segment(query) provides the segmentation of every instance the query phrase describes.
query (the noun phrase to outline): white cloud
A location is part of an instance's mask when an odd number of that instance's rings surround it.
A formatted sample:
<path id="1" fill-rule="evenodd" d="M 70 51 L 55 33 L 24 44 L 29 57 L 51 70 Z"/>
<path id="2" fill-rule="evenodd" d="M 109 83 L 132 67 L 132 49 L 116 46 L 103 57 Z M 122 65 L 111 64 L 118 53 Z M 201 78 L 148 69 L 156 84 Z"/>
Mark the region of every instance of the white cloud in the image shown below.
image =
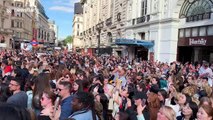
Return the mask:
<path id="1" fill-rule="evenodd" d="M 70 13 L 74 12 L 74 3 L 81 1 L 79 0 L 53 0 L 53 6 L 48 9 L 52 10 L 66 12 L 70 12 L 68 13 L 72 12 Z"/>

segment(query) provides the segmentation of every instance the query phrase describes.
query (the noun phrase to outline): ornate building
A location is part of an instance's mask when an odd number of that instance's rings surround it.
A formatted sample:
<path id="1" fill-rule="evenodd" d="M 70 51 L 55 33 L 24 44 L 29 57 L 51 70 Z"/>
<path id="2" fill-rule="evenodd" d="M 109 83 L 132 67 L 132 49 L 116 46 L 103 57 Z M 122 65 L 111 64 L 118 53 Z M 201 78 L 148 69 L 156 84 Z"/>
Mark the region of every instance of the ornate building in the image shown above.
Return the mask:
<path id="1" fill-rule="evenodd" d="M 10 12 L 7 10 L 9 10 L 8 6 L 11 4 L 11 0 L 1 0 L 0 3 L 0 47 L 11 47 L 12 37 L 12 30 L 10 28 L 10 23 L 11 25 L 10 18 Z"/>
<path id="2" fill-rule="evenodd" d="M 40 0 L 1 0 L 0 3 L 0 47 L 20 48 L 20 44 L 23 43 L 29 43 L 33 40 L 37 40 L 40 44 L 49 43 L 54 43 L 54 39 L 50 38 L 53 31 L 51 31 L 48 20 L 49 19 L 45 13 L 44 8 L 39 1 Z"/>
<path id="3" fill-rule="evenodd" d="M 83 7 L 83 38 L 85 43 L 89 43 L 84 46 L 94 53 L 97 53 L 97 49 L 100 48 L 101 53 L 109 52 L 108 48 L 112 49 L 114 54 L 123 56 L 127 56 L 131 59 L 153 60 L 157 60 L 166 62 L 170 62 L 178 60 L 183 62 L 190 61 L 194 62 L 202 60 L 213 61 L 213 53 L 212 49 L 213 45 L 212 38 L 213 40 L 213 0 L 97 0 L 81 0 Z"/>
<path id="4" fill-rule="evenodd" d="M 213 60 L 213 53 L 212 49 L 213 45 L 212 38 L 213 40 L 213 25 L 212 27 L 213 21 L 212 15 L 213 9 L 213 0 L 149 0 L 128 0 L 128 16 L 126 28 L 126 34 L 125 38 L 129 40 L 125 43 L 128 48 L 130 57 L 134 57 L 142 59 L 150 59 L 162 61 L 166 62 L 170 62 L 178 60 L 183 62 L 190 61 L 192 62 L 204 60 L 211 61 Z M 132 46 L 127 45 L 134 40 L 135 42 Z"/>
<path id="5" fill-rule="evenodd" d="M 114 53 L 115 54 L 119 54 L 120 56 L 122 49 L 123 48 L 114 44 L 115 39 L 118 38 L 124 37 L 125 32 L 124 27 L 126 20 L 126 14 L 127 0 L 81 0 L 81 2 L 83 6 L 83 26 L 84 24 L 83 31 L 83 36 L 85 43 L 90 43 L 85 46 L 90 52 L 97 53 L 97 49 L 102 54 L 106 53 L 110 54 Z"/>

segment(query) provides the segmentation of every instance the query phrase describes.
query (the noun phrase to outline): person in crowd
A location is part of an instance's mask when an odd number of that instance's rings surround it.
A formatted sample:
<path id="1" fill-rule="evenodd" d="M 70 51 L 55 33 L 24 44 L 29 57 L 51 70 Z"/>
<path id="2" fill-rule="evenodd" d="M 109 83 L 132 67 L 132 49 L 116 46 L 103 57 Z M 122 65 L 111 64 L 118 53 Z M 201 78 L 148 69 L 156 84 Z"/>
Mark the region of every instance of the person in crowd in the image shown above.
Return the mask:
<path id="1" fill-rule="evenodd" d="M 176 113 L 175 112 L 171 107 L 167 106 L 162 106 L 159 111 L 157 115 L 157 120 L 176 120 Z"/>
<path id="2" fill-rule="evenodd" d="M 35 111 L 36 115 L 39 115 L 42 108 L 40 102 L 40 100 L 42 96 L 44 90 L 50 91 L 51 90 L 50 87 L 49 77 L 47 73 L 40 73 L 35 79 L 35 86 L 33 90 L 32 106 L 32 107 Z"/>
<path id="3" fill-rule="evenodd" d="M 50 116 L 51 114 L 51 112 L 53 108 L 54 103 L 56 99 L 56 95 L 51 91 L 47 91 L 49 90 L 45 91 L 44 91 L 40 100 L 42 108 L 42 109 L 39 116 L 38 115 L 38 120 L 51 120 Z"/>
<path id="4" fill-rule="evenodd" d="M 160 101 L 161 106 L 165 105 L 165 101 L 167 98 L 167 93 L 164 89 L 160 89 L 158 92 L 158 97 Z"/>
<path id="5" fill-rule="evenodd" d="M 149 108 L 149 112 L 153 114 L 150 116 L 150 120 L 156 120 L 157 116 L 157 112 L 159 111 L 160 107 L 160 100 L 158 98 L 158 93 L 159 89 L 158 85 L 153 85 L 152 87 L 151 85 L 150 92 L 149 94 L 148 92 L 148 100 L 147 98 Z"/>
<path id="6" fill-rule="evenodd" d="M 116 83 L 120 83 L 121 81 L 121 84 L 123 87 L 126 86 L 127 82 L 126 77 L 125 79 L 126 70 L 120 66 L 119 66 L 116 68 L 115 69 L 112 73 L 114 73 L 114 82 Z"/>
<path id="7" fill-rule="evenodd" d="M 82 92 L 83 90 L 82 80 L 76 80 L 75 82 L 74 80 L 73 87 L 73 94 L 77 93 L 78 92 Z"/>
<path id="8" fill-rule="evenodd" d="M 181 116 L 177 117 L 177 120 L 195 120 L 196 119 L 196 115 L 198 111 L 198 107 L 196 103 L 194 102 L 187 102 L 189 103 L 185 103 L 185 104 L 181 111 Z"/>
<path id="9" fill-rule="evenodd" d="M 69 117 L 70 116 L 72 112 L 72 108 L 69 106 L 71 106 L 72 98 L 71 94 L 69 93 L 71 93 L 71 89 L 72 87 L 70 81 L 61 81 L 57 86 L 57 90 L 58 94 L 61 98 L 61 104 L 60 102 L 61 108 L 61 113 L 59 119 L 60 120 L 64 120 L 64 119 Z"/>
<path id="10" fill-rule="evenodd" d="M 98 120 L 98 119 L 95 113 L 94 106 L 95 104 L 94 97 L 91 93 L 85 92 L 78 92 L 74 95 L 73 99 L 72 104 L 71 102 L 72 106 L 73 114 L 69 116 L 69 118 L 73 118 L 77 120 Z"/>
<path id="11" fill-rule="evenodd" d="M 22 107 L 18 107 L 11 104 L 0 104 L 0 120 L 35 120 L 31 118 L 30 112 L 26 109 Z"/>
<path id="12" fill-rule="evenodd" d="M 0 86 L 0 103 L 5 103 L 7 100 L 11 95 L 8 85 L 5 83 L 1 83 Z"/>
<path id="13" fill-rule="evenodd" d="M 4 59 L 6 60 L 3 60 L 1 66 L 2 72 L 2 76 L 3 78 L 7 76 L 11 75 L 12 71 L 12 67 L 8 64 L 8 60 Z"/>
<path id="14" fill-rule="evenodd" d="M 206 97 L 202 97 L 200 100 L 199 106 L 207 105 L 208 106 L 212 106 L 212 102 L 211 102 L 210 98 Z"/>
<path id="15" fill-rule="evenodd" d="M 213 81 L 212 82 L 213 73 L 211 69 L 209 67 L 209 63 L 205 61 L 204 61 L 201 68 L 199 70 L 199 76 L 200 78 L 205 77 L 209 78 L 208 79 L 208 82 L 211 87 L 212 87 Z"/>
<path id="16" fill-rule="evenodd" d="M 124 112 L 118 112 L 115 117 L 115 120 L 131 120 L 128 113 Z"/>
<path id="17" fill-rule="evenodd" d="M 7 99 L 7 103 L 9 103 L 19 107 L 27 108 L 27 98 L 28 100 L 27 94 L 23 91 L 21 91 L 22 79 L 18 77 L 14 78 L 12 78 L 9 85 L 9 90 L 14 94 Z"/>
<path id="18" fill-rule="evenodd" d="M 211 106 L 207 105 L 203 105 L 201 106 L 200 106 L 198 111 L 197 114 L 197 120 L 213 120 L 213 108 Z"/>

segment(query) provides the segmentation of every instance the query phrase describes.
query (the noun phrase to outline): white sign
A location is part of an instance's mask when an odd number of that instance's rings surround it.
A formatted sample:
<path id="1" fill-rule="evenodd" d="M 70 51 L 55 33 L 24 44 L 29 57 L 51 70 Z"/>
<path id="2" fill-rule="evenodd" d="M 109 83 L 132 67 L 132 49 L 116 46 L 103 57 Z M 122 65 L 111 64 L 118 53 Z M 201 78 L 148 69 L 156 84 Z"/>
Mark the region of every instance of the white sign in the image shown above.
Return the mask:
<path id="1" fill-rule="evenodd" d="M 189 45 L 206 45 L 207 40 L 203 38 L 195 40 L 196 39 L 190 38 L 189 41 Z"/>

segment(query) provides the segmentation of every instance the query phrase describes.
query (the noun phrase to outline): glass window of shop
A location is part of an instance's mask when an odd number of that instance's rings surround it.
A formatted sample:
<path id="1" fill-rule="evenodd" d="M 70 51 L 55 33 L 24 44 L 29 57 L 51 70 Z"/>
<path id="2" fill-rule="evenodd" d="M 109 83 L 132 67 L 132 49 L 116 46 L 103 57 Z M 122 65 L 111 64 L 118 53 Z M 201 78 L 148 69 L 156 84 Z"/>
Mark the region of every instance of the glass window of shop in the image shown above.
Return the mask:
<path id="1" fill-rule="evenodd" d="M 179 32 L 179 38 L 183 38 L 184 36 L 184 29 L 180 29 Z"/>
<path id="2" fill-rule="evenodd" d="M 199 32 L 199 36 L 206 36 L 206 27 L 200 27 Z"/>
<path id="3" fill-rule="evenodd" d="M 186 29 L 185 30 L 185 37 L 190 37 L 191 35 L 191 30 L 192 29 L 188 28 Z"/>
<path id="4" fill-rule="evenodd" d="M 198 35 L 198 28 L 192 28 L 192 37 L 197 37 Z"/>
<path id="5" fill-rule="evenodd" d="M 207 30 L 208 36 L 212 36 L 213 34 L 213 26 L 208 26 Z"/>

